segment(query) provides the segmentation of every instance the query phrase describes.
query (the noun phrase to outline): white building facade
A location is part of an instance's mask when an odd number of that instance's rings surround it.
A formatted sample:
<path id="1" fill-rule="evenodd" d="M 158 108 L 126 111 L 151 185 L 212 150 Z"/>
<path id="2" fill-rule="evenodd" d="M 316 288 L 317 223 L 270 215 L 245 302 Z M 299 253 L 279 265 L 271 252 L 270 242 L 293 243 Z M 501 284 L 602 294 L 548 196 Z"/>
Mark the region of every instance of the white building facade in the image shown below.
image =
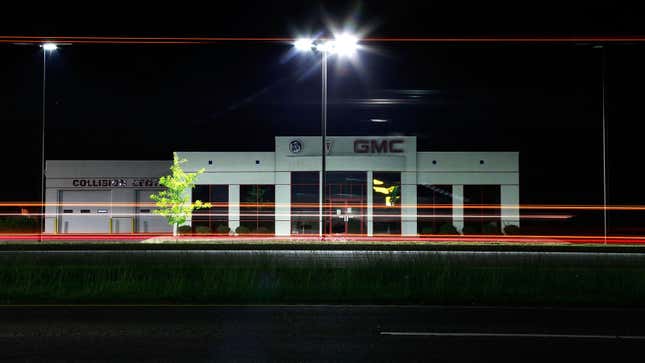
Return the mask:
<path id="1" fill-rule="evenodd" d="M 191 193 L 191 199 L 212 202 L 213 208 L 196 212 L 190 222 L 195 230 L 217 233 L 257 233 L 281 236 L 319 234 L 322 227 L 324 234 L 377 236 L 391 234 L 408 236 L 449 233 L 452 227 L 458 232 L 473 233 L 501 233 L 506 225 L 519 226 L 519 154 L 515 152 L 418 152 L 415 137 L 332 137 L 327 138 L 325 205 L 321 210 L 321 137 L 275 137 L 275 152 L 178 152 L 180 158 L 188 160 L 183 166 L 187 172 L 204 169 Z M 47 161 L 46 231 L 52 233 L 82 233 L 169 232 L 169 228 L 162 218 L 151 214 L 150 194 L 159 190 L 158 178 L 168 173 L 169 161 Z"/>
<path id="2" fill-rule="evenodd" d="M 151 194 L 161 190 L 158 182 L 160 177 L 167 174 L 171 161 L 81 160 L 48 160 L 46 164 L 45 219 L 45 233 L 100 233 L 167 232 L 171 230 L 163 218 L 152 214 Z"/>

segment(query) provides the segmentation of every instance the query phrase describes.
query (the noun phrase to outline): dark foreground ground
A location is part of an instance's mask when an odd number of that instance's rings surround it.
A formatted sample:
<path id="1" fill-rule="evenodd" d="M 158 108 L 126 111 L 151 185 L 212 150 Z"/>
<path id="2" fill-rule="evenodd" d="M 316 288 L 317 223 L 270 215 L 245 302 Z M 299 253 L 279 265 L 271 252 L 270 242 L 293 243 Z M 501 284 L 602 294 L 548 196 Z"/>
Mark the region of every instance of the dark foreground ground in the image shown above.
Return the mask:
<path id="1" fill-rule="evenodd" d="M 341 361 L 500 362 L 577 362 L 600 361 L 605 362 L 640 361 L 645 344 L 645 310 L 451 307 L 315 306 L 231 307 L 13 307 L 0 309 L 0 357 L 2 361 L 201 361 L 221 362 L 226 361 L 250 362 L 275 361 Z"/>

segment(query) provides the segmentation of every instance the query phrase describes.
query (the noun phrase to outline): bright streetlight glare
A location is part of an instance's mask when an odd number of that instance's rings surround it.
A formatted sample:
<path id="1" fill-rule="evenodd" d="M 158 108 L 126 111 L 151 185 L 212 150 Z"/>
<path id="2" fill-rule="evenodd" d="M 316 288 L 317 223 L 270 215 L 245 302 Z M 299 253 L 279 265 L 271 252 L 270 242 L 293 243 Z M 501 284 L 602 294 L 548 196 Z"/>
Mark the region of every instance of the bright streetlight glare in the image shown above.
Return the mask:
<path id="1" fill-rule="evenodd" d="M 334 41 L 326 41 L 315 45 L 315 49 L 321 52 L 334 53 Z"/>
<path id="2" fill-rule="evenodd" d="M 334 52 L 342 56 L 349 56 L 355 53 L 357 49 L 358 45 L 358 38 L 354 35 L 343 33 L 336 37 L 334 41 Z"/>
<path id="3" fill-rule="evenodd" d="M 298 38 L 294 43 L 294 47 L 295 47 L 297 51 L 305 52 L 310 51 L 312 50 L 314 46 L 314 41 L 310 38 Z"/>
<path id="4" fill-rule="evenodd" d="M 295 49 L 300 52 L 308 52 L 314 50 L 330 54 L 336 54 L 340 56 L 352 56 L 358 48 L 358 39 L 356 36 L 346 33 L 342 33 L 331 40 L 317 41 L 310 38 L 298 38 L 294 43 Z"/>
<path id="5" fill-rule="evenodd" d="M 57 49 L 57 45 L 53 43 L 46 43 L 42 45 L 43 49 L 47 51 L 53 51 Z"/>

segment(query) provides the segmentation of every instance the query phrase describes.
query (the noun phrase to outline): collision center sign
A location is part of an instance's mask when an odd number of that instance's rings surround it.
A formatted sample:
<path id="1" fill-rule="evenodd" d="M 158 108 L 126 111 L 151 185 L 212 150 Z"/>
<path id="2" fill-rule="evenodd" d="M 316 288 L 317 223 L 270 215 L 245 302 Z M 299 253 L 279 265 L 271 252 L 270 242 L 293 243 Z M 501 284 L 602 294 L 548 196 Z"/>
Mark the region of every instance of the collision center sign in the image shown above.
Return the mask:
<path id="1" fill-rule="evenodd" d="M 159 187 L 159 179 L 155 178 L 84 178 L 80 179 L 71 179 L 71 186 L 77 188 L 125 188 L 129 187 L 138 188 L 146 188 Z"/>

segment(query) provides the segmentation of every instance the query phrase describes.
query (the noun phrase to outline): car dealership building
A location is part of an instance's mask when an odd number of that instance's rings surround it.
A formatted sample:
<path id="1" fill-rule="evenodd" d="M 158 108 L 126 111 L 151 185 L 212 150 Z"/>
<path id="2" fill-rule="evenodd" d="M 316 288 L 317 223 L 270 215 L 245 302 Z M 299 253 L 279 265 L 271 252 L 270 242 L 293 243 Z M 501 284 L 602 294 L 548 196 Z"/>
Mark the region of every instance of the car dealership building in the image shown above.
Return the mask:
<path id="1" fill-rule="evenodd" d="M 320 201 L 323 190 L 321 185 L 321 137 L 275 137 L 275 152 L 178 152 L 180 158 L 187 159 L 183 167 L 186 172 L 204 169 L 191 193 L 193 199 L 213 203 L 212 208 L 195 212 L 190 223 L 194 230 L 217 232 L 266 233 L 282 236 L 319 233 L 320 225 L 327 234 L 349 235 L 357 234 L 370 236 L 384 234 L 414 235 L 446 232 L 453 226 L 460 232 L 502 231 L 505 225 L 519 225 L 519 154 L 515 152 L 434 152 L 417 151 L 416 137 L 405 136 L 387 137 L 327 137 L 325 212 L 321 213 Z M 152 214 L 154 207 L 149 195 L 161 190 L 157 180 L 169 172 L 170 161 L 100 160 L 48 160 L 46 166 L 46 233 L 143 233 L 170 232 L 170 228 L 163 217 Z"/>

